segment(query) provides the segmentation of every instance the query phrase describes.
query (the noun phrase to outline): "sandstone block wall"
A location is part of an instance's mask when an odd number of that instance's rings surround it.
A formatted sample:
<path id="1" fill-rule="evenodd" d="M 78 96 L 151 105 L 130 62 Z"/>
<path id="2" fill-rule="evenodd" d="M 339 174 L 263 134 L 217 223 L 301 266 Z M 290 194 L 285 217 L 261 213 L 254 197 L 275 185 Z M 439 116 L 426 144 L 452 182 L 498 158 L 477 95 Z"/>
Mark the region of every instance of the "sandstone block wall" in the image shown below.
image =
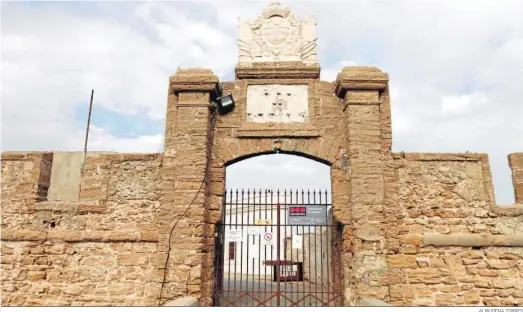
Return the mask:
<path id="1" fill-rule="evenodd" d="M 29 154 L 3 154 L 2 165 L 3 192 L 2 197 L 2 305 L 154 305 L 159 287 L 157 245 L 159 237 L 157 223 L 159 207 L 157 185 L 161 155 L 123 155 L 117 154 L 88 157 L 79 201 L 69 202 L 48 201 L 42 189 L 47 188 L 50 180 L 52 153 L 33 153 Z"/>
<path id="2" fill-rule="evenodd" d="M 517 205 L 499 207 L 495 205 L 487 156 L 482 154 L 394 154 L 398 188 L 397 196 L 401 211 L 401 221 L 397 227 L 387 229 L 394 241 L 387 257 L 389 272 L 380 276 L 381 281 L 390 286 L 390 303 L 394 305 L 422 305 L 435 306 L 474 305 L 519 306 L 523 304 L 523 246 L 519 240 L 523 230 L 523 213 Z"/>
<path id="3" fill-rule="evenodd" d="M 70 173 L 78 164 L 78 156 L 50 153 L 2 153 L 2 209 L 1 213 L 2 287 L 1 304 L 9 305 L 159 305 L 187 295 L 197 298 L 201 306 L 212 306 L 215 289 L 216 226 L 224 213 L 222 204 L 227 165 L 257 155 L 279 152 L 303 156 L 328 164 L 331 168 L 333 215 L 331 268 L 333 280 L 331 290 L 343 294 L 337 304 L 354 305 L 365 299 L 380 300 L 396 305 L 522 305 L 523 255 L 523 153 L 509 155 L 516 197 L 516 205 L 496 206 L 487 155 L 480 154 L 399 154 L 391 152 L 392 140 L 388 75 L 375 68 L 357 67 L 343 69 L 335 83 L 319 81 L 319 66 L 292 62 L 260 63 L 236 67 L 236 81 L 220 84 L 212 71 L 196 69 L 181 70 L 169 81 L 165 137 L 165 152 L 161 154 L 88 154 L 82 176 Z M 308 123 L 251 123 L 246 114 L 247 90 L 249 85 L 308 85 Z M 220 94 L 220 88 L 236 100 L 236 108 L 232 113 L 217 117 L 215 131 L 209 102 Z M 207 145 L 212 135 L 214 145 Z"/>

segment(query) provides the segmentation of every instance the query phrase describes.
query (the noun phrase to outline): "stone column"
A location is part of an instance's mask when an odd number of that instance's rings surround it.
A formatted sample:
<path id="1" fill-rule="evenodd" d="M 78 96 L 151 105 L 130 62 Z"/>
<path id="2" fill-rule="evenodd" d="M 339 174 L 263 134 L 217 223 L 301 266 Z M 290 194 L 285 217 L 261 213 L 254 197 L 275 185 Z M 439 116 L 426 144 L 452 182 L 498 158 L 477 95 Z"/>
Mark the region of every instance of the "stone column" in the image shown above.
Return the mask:
<path id="1" fill-rule="evenodd" d="M 391 191 L 389 181 L 393 180 L 392 158 L 390 152 L 390 112 L 387 89 L 388 75 L 376 68 L 368 67 L 352 67 L 342 69 L 335 83 L 335 92 L 342 101 L 346 131 L 346 145 L 348 160 L 349 197 L 350 207 L 346 210 L 350 213 L 349 224 L 345 226 L 344 240 L 350 239 L 350 249 L 344 248 L 343 257 L 345 266 L 350 268 L 345 275 L 345 286 L 352 294 L 345 293 L 346 305 L 357 304 L 363 297 L 388 301 L 388 286 L 381 284 L 381 275 L 387 271 L 386 252 L 387 245 L 386 230 L 390 221 L 386 211 L 387 191 Z"/>
<path id="2" fill-rule="evenodd" d="M 209 70 L 189 69 L 179 71 L 170 78 L 165 137 L 165 149 L 161 174 L 160 193 L 160 211 L 157 222 L 160 229 L 160 240 L 156 265 L 158 269 L 156 279 L 161 283 L 163 279 L 163 269 L 169 248 L 168 238 L 173 225 L 177 222 L 171 238 L 169 259 L 166 274 L 166 281 L 162 294 L 162 304 L 166 299 L 184 296 L 192 296 L 200 299 L 203 291 L 202 287 L 210 289 L 209 282 L 202 284 L 201 274 L 204 269 L 212 266 L 212 254 L 204 237 L 205 221 L 207 183 L 204 182 L 207 159 L 207 147 L 209 139 L 211 120 L 210 100 L 219 93 L 219 79 Z"/>
<path id="3" fill-rule="evenodd" d="M 509 162 L 509 166 L 512 171 L 512 178 L 514 190 L 515 200 L 515 204 L 523 204 L 523 153 L 513 153 L 508 155 Z"/>

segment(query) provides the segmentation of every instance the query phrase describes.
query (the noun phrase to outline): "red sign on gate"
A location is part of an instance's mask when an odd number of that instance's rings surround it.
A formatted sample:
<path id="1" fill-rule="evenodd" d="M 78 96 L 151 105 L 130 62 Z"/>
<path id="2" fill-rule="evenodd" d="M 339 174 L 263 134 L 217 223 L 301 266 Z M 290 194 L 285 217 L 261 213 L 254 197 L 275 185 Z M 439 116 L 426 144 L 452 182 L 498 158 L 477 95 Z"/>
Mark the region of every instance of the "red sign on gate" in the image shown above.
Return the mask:
<path id="1" fill-rule="evenodd" d="M 305 207 L 299 206 L 301 207 L 290 207 L 289 212 L 291 217 L 292 216 L 306 216 L 307 209 Z"/>

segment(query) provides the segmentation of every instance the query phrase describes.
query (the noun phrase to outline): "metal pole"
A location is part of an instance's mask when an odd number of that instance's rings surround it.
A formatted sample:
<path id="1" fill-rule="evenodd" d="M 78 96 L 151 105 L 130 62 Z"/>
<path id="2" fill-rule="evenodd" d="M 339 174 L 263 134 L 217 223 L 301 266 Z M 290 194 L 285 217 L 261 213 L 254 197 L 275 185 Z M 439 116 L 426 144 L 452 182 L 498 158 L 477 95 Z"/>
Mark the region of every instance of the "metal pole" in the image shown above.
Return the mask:
<path id="1" fill-rule="evenodd" d="M 86 132 L 84 146 L 84 157 L 82 165 L 82 172 L 83 174 L 86 158 L 87 149 L 88 137 L 89 133 L 90 123 L 92 108 L 93 99 L 94 93 L 94 89 L 92 89 L 89 108 L 87 124 L 86 128 Z"/>
<path id="2" fill-rule="evenodd" d="M 280 269 L 281 271 L 280 262 L 280 211 L 280 204 L 278 201 L 277 206 L 277 244 L 276 242 L 277 248 L 277 263 L 276 267 L 277 281 L 277 305 L 279 308 L 280 304 L 280 297 L 281 293 L 280 282 Z M 278 194 L 279 196 L 279 191 Z"/>

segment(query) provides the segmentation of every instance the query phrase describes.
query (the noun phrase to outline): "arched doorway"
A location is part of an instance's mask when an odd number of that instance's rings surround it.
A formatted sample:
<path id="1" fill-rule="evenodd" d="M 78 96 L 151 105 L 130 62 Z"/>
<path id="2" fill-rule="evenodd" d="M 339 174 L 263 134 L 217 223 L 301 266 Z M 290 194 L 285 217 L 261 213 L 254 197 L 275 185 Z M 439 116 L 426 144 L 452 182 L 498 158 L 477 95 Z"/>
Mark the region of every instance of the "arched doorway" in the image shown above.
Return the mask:
<path id="1" fill-rule="evenodd" d="M 229 162 L 226 168 L 226 190 L 223 196 L 223 215 L 217 230 L 215 266 L 215 283 L 214 304 L 224 306 L 327 306 L 340 304 L 341 297 L 338 285 L 341 278 L 339 266 L 339 261 L 335 260 L 337 253 L 338 227 L 332 216 L 330 163 L 305 155 L 276 154 L 256 155 Z"/>

